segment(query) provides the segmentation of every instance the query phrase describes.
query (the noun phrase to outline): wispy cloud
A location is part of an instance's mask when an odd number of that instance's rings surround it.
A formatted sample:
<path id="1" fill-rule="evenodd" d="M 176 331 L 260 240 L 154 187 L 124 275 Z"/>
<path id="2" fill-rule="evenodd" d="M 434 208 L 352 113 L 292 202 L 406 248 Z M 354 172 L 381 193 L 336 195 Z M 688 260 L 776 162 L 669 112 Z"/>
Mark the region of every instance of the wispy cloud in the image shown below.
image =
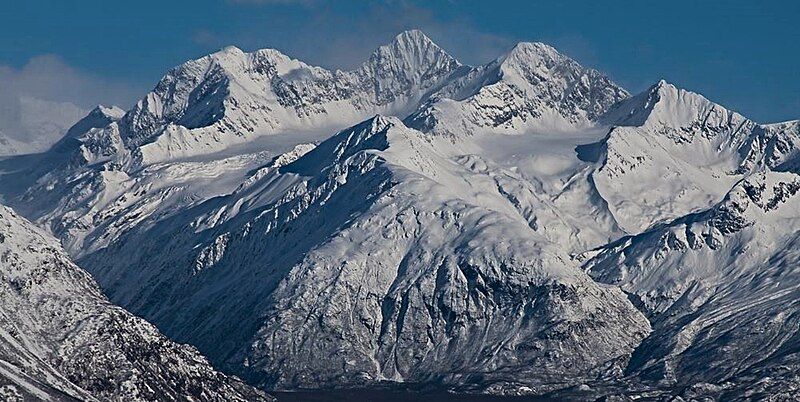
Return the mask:
<path id="1" fill-rule="evenodd" d="M 6 136 L 25 142 L 51 142 L 87 111 L 98 103 L 112 104 L 128 107 L 140 93 L 125 85 L 97 77 L 70 66 L 57 56 L 43 55 L 30 59 L 24 66 L 17 68 L 0 64 L 0 131 Z"/>

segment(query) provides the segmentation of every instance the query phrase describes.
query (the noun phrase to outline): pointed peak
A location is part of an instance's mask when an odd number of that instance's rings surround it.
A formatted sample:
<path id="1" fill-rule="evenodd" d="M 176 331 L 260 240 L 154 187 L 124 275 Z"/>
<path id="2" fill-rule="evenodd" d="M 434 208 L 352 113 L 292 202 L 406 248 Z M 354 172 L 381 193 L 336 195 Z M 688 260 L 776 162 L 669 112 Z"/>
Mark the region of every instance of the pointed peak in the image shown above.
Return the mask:
<path id="1" fill-rule="evenodd" d="M 429 37 L 425 33 L 418 29 L 409 29 L 411 30 L 406 30 L 396 35 L 395 40 L 399 40 L 403 38 L 409 38 L 417 40 L 424 40 L 431 41 Z"/>
<path id="2" fill-rule="evenodd" d="M 675 85 L 669 82 L 664 79 L 660 79 L 659 81 L 652 85 L 649 89 L 649 93 L 659 93 L 664 94 L 671 93 L 675 93 L 679 91 L 684 91 Z"/>
<path id="3" fill-rule="evenodd" d="M 500 57 L 501 61 L 505 62 L 510 60 L 529 63 L 547 59 L 548 60 L 556 60 L 567 59 L 567 57 L 560 53 L 554 48 L 551 46 L 541 42 L 519 42 L 505 55 Z"/>
<path id="4" fill-rule="evenodd" d="M 384 91 L 382 87 L 391 88 L 396 91 L 412 91 L 414 87 L 428 88 L 461 67 L 461 64 L 444 50 L 434 43 L 419 30 L 401 32 L 391 43 L 381 46 L 373 52 L 369 59 L 361 65 L 360 70 L 384 83 L 377 89 Z M 380 96 L 394 97 L 396 94 L 381 94 Z"/>
<path id="5" fill-rule="evenodd" d="M 96 128 L 101 128 L 118 121 L 123 118 L 126 112 L 122 109 L 115 106 L 107 107 L 102 105 L 98 105 L 85 116 L 68 129 L 65 138 L 78 138 L 86 133 L 90 130 Z"/>
<path id="6" fill-rule="evenodd" d="M 247 53 L 235 46 L 227 46 L 217 51 L 197 58 L 187 60 L 171 68 L 163 78 L 162 76 L 162 81 L 169 76 L 179 74 L 180 71 L 200 69 L 205 69 L 209 63 L 210 64 L 227 65 L 243 59 Z"/>
<path id="7" fill-rule="evenodd" d="M 538 69 L 548 70 L 554 66 L 559 65 L 569 65 L 570 69 L 577 70 L 584 69 L 578 63 L 566 56 L 560 53 L 552 46 L 539 42 L 519 42 L 510 50 L 506 54 L 499 57 L 491 64 L 499 67 L 503 75 L 513 75 L 520 74 L 525 76 L 527 71 Z"/>
<path id="8" fill-rule="evenodd" d="M 692 99 L 696 102 L 703 103 L 713 103 L 702 95 L 698 93 L 681 88 L 661 78 L 658 82 L 651 86 L 649 90 L 648 90 L 650 102 L 656 103 L 670 100 L 674 100 L 678 98 L 685 98 L 684 101 Z"/>
<path id="9" fill-rule="evenodd" d="M 603 119 L 607 124 L 627 126 L 640 126 L 649 121 L 659 124 L 665 124 L 672 127 L 681 127 L 692 123 L 712 112 L 718 115 L 728 115 L 737 120 L 744 120 L 745 118 L 739 114 L 709 100 L 701 94 L 680 88 L 662 78 L 646 90 L 622 102 L 608 113 Z"/>
<path id="10" fill-rule="evenodd" d="M 239 48 L 233 45 L 229 45 L 212 54 L 216 55 L 220 55 L 235 54 L 235 55 L 244 54 L 245 52 Z"/>
<path id="11" fill-rule="evenodd" d="M 397 59 L 407 60 L 413 65 L 442 63 L 440 64 L 460 64 L 443 49 L 436 44 L 426 35 L 422 31 L 414 29 L 401 32 L 389 43 L 378 48 L 373 53 L 370 60 Z"/>
<path id="12" fill-rule="evenodd" d="M 372 117 L 346 129 L 342 130 L 339 134 L 349 138 L 350 134 L 361 139 L 355 142 L 360 142 L 368 138 L 384 134 L 394 129 L 402 129 L 407 127 L 396 117 L 377 114 Z"/>
<path id="13" fill-rule="evenodd" d="M 89 115 L 96 116 L 101 116 L 106 117 L 111 120 L 118 120 L 122 118 L 126 111 L 116 106 L 110 106 L 98 105 L 90 111 Z"/>
<path id="14" fill-rule="evenodd" d="M 396 35 L 390 44 L 401 43 L 408 43 L 429 44 L 436 45 L 425 33 L 418 29 L 410 29 L 402 32 Z"/>
<path id="15" fill-rule="evenodd" d="M 377 114 L 371 118 L 367 120 L 362 123 L 363 127 L 367 126 L 371 127 L 371 131 L 375 132 L 382 131 L 390 127 L 401 125 L 399 126 L 403 125 L 401 121 L 397 118 L 392 116 L 388 116 Z"/>

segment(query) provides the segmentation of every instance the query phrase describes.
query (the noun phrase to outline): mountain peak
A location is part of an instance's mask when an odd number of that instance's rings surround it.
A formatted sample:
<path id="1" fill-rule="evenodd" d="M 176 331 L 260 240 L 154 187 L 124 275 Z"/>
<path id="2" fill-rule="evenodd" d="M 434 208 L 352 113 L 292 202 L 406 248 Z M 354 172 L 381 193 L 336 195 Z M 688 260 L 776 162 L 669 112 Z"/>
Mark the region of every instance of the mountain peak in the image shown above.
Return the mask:
<path id="1" fill-rule="evenodd" d="M 110 106 L 98 105 L 93 109 L 91 110 L 89 114 L 95 116 L 103 116 L 109 118 L 113 120 L 117 120 L 121 119 L 124 115 L 125 111 L 119 107 L 115 106 Z"/>
<path id="2" fill-rule="evenodd" d="M 661 79 L 646 90 L 620 103 L 601 119 L 608 124 L 626 126 L 641 126 L 650 121 L 657 124 L 675 127 L 681 127 L 689 125 L 711 114 L 715 115 L 715 119 L 725 120 L 729 118 L 737 121 L 746 120 L 743 116 L 709 100 L 700 94 L 680 88 L 673 84 Z M 706 122 L 710 121 L 706 118 Z"/>
<path id="3" fill-rule="evenodd" d="M 370 137 L 376 134 L 384 132 L 393 127 L 405 127 L 401 120 L 395 117 L 377 114 L 372 117 L 348 128 L 341 132 L 350 132 L 357 133 L 364 138 Z"/>
<path id="4" fill-rule="evenodd" d="M 543 63 L 547 64 L 570 59 L 559 52 L 551 46 L 540 42 L 519 42 L 506 54 L 498 58 L 498 62 L 505 66 L 523 64 L 539 64 Z"/>
<path id="5" fill-rule="evenodd" d="M 381 131 L 389 126 L 398 125 L 403 126 L 402 122 L 396 117 L 392 116 L 387 116 L 380 114 L 376 114 L 376 115 L 364 122 L 369 124 L 373 127 L 375 131 Z"/>
<path id="6" fill-rule="evenodd" d="M 64 137 L 65 138 L 77 138 L 94 128 L 100 128 L 119 120 L 125 115 L 125 111 L 116 106 L 109 107 L 102 105 L 98 105 L 93 109 L 83 118 L 71 126 Z"/>
<path id="7" fill-rule="evenodd" d="M 690 92 L 684 90 L 669 82 L 664 79 L 660 79 L 659 81 L 654 84 L 648 89 L 651 94 L 658 94 L 662 96 L 672 96 L 682 91 L 685 92 Z"/>
<path id="8" fill-rule="evenodd" d="M 542 55 L 561 55 L 555 48 L 547 44 L 540 42 L 518 42 L 512 49 L 509 53 L 516 54 L 534 53 Z"/>
<path id="9" fill-rule="evenodd" d="M 228 55 L 226 54 L 241 55 L 245 53 L 245 52 L 236 46 L 232 45 L 229 45 L 224 47 L 218 51 L 212 54 L 213 55 Z"/>
<path id="10" fill-rule="evenodd" d="M 663 87 L 669 86 L 671 87 L 675 87 L 674 85 L 668 82 L 664 79 L 662 77 L 655 85 L 654 83 L 654 87 L 658 88 Z"/>
<path id="11" fill-rule="evenodd" d="M 395 37 L 391 43 L 404 42 L 428 43 L 435 44 L 425 33 L 418 29 L 411 29 L 399 33 Z"/>
<path id="12" fill-rule="evenodd" d="M 416 68 L 429 66 L 460 65 L 457 61 L 443 49 L 433 42 L 429 37 L 419 30 L 414 29 L 401 32 L 389 43 L 376 49 L 370 58 L 370 62 L 374 62 L 382 60 L 404 60 L 405 67 Z"/>

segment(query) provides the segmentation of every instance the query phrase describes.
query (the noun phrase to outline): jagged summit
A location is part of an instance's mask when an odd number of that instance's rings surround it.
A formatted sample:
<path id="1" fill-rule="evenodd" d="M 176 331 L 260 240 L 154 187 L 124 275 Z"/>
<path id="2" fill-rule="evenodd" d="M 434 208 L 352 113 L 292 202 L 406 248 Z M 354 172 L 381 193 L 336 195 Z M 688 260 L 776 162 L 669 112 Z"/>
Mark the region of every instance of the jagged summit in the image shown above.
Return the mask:
<path id="1" fill-rule="evenodd" d="M 521 42 L 504 55 L 485 65 L 474 68 L 450 82 L 432 96 L 432 101 L 424 105 L 406 120 L 409 126 L 428 132 L 457 136 L 464 133 L 497 132 L 503 133 L 537 131 L 563 132 L 593 125 L 595 120 L 617 102 L 630 96 L 627 92 L 597 70 L 585 67 L 546 44 L 535 42 Z"/>
<path id="2" fill-rule="evenodd" d="M 100 128 L 104 127 L 112 122 L 119 120 L 125 115 L 125 111 L 117 106 L 108 106 L 98 105 L 93 109 L 83 118 L 74 124 L 67 132 L 63 139 L 76 138 L 84 134 L 92 128 Z"/>
<path id="3" fill-rule="evenodd" d="M 551 46 L 541 42 L 519 42 L 506 53 L 498 58 L 501 63 L 506 61 L 529 62 L 536 62 L 543 59 L 557 60 L 567 58 Z"/>
<path id="4" fill-rule="evenodd" d="M 387 44 L 380 46 L 374 53 L 380 52 L 381 49 L 388 48 L 425 48 L 430 47 L 446 52 L 435 43 L 432 39 L 419 29 L 411 29 L 399 33 Z"/>
<path id="5" fill-rule="evenodd" d="M 392 42 L 394 43 L 401 42 L 407 42 L 426 43 L 435 44 L 429 36 L 419 29 L 410 29 L 399 33 L 395 36 Z"/>
<path id="6" fill-rule="evenodd" d="M 601 73 L 593 69 L 581 66 L 577 61 L 561 53 L 552 46 L 539 42 L 519 42 L 507 53 L 496 60 L 495 64 L 497 64 L 502 74 L 511 76 L 520 75 L 522 79 L 533 85 L 552 79 L 568 79 L 580 75 L 586 75 L 590 78 L 602 77 Z"/>
<path id="7" fill-rule="evenodd" d="M 248 53 L 234 47 L 229 47 L 199 59 L 189 61 L 171 70 L 161 80 L 152 92 L 139 101 L 122 122 L 121 133 L 127 148 L 142 148 L 140 160 L 148 163 L 181 156 L 214 152 L 236 143 L 246 142 L 257 136 L 291 130 L 313 130 L 322 126 L 336 128 L 346 127 L 376 113 L 405 116 L 433 89 L 449 78 L 462 65 L 419 31 L 412 30 L 401 33 L 390 43 L 380 47 L 357 69 L 350 71 L 331 71 L 304 63 L 273 49 L 263 49 Z"/>
<path id="8" fill-rule="evenodd" d="M 389 44 L 381 46 L 374 52 L 362 68 L 373 68 L 377 73 L 386 72 L 410 80 L 416 84 L 441 70 L 451 70 L 462 66 L 459 62 L 440 47 L 421 31 L 417 30 L 409 30 L 398 34 Z"/>
<path id="9" fill-rule="evenodd" d="M 398 118 L 394 116 L 389 116 L 377 114 L 371 118 L 362 123 L 359 123 L 359 126 L 363 124 L 370 124 L 374 131 L 378 131 L 388 126 L 398 125 L 403 126 L 402 121 Z"/>
<path id="10" fill-rule="evenodd" d="M 381 46 L 373 52 L 373 55 L 378 54 L 384 54 L 388 52 L 412 53 L 421 50 L 430 50 L 453 59 L 446 51 L 439 46 L 429 37 L 421 31 L 417 29 L 413 29 L 402 32 L 395 36 L 390 43 Z"/>
<path id="11" fill-rule="evenodd" d="M 309 65 L 273 49 L 263 49 L 248 53 L 232 46 L 198 59 L 189 61 L 170 70 L 149 94 L 142 98 L 119 122 L 119 138 L 102 138 L 95 141 L 98 145 L 91 154 L 111 155 L 126 149 L 125 165 L 135 166 L 217 152 L 264 135 L 295 131 L 335 130 L 352 125 L 376 113 L 406 118 L 409 126 L 425 131 L 472 132 L 486 127 L 495 130 L 531 130 L 543 127 L 560 131 L 589 125 L 612 104 L 629 94 L 595 70 L 585 68 L 543 43 L 520 43 L 505 56 L 482 67 L 465 67 L 418 29 L 399 33 L 390 43 L 376 49 L 360 67 L 350 71 L 333 71 Z M 435 103 L 443 98 L 464 101 L 463 111 L 454 111 L 455 116 L 443 116 L 439 109 L 451 106 Z M 455 122 L 442 120 L 467 120 L 473 124 L 450 127 Z"/>

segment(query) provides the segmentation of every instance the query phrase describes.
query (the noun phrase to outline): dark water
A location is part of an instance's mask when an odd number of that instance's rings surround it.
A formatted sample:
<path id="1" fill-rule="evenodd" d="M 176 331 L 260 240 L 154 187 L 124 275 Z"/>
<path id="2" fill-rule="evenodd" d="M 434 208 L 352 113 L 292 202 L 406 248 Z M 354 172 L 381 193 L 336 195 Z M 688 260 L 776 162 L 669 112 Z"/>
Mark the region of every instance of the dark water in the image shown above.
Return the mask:
<path id="1" fill-rule="evenodd" d="M 333 390 L 331 391 L 314 391 L 284 392 L 270 393 L 281 402 L 347 402 L 351 401 L 360 402 L 452 402 L 456 401 L 475 402 L 541 402 L 553 400 L 539 397 L 506 397 L 479 395 L 469 395 L 453 394 L 445 392 L 418 392 L 383 390 Z"/>

